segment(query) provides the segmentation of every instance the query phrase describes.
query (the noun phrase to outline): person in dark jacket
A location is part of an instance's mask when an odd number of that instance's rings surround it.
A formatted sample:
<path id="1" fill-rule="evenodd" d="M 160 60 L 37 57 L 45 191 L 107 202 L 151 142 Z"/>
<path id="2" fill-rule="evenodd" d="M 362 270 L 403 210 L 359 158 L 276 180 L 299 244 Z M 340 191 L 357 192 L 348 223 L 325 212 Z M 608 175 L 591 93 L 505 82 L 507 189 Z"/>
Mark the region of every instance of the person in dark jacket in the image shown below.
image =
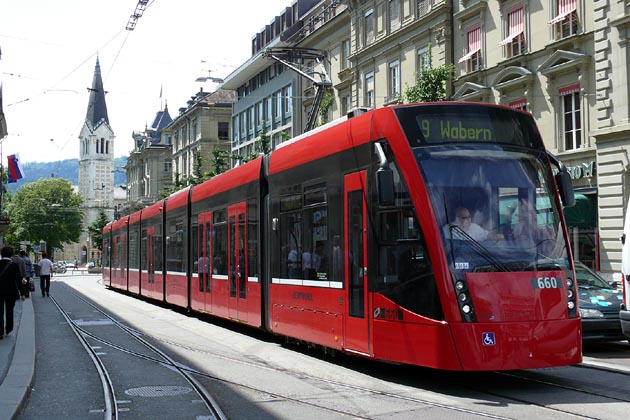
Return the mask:
<path id="1" fill-rule="evenodd" d="M 9 246 L 5 246 L 0 251 L 0 340 L 6 335 L 10 334 L 14 326 L 14 320 L 13 315 L 15 302 L 20 296 L 19 292 L 22 278 L 18 264 L 10 260 L 14 252 L 13 248 Z"/>

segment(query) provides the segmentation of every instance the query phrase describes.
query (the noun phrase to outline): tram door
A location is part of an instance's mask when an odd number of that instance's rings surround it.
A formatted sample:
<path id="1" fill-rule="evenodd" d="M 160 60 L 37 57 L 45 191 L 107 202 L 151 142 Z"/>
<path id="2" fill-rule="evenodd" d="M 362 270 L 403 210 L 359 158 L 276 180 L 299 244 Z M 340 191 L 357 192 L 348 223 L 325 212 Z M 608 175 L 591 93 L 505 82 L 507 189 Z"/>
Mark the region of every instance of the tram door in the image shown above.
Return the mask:
<path id="1" fill-rule="evenodd" d="M 246 215 L 246 203 L 242 202 L 228 207 L 228 233 L 229 249 L 228 262 L 229 284 L 229 305 L 228 309 L 230 318 L 247 322 L 247 260 Z"/>
<path id="2" fill-rule="evenodd" d="M 197 263 L 198 279 L 199 283 L 197 286 L 202 293 L 204 310 L 210 310 L 212 305 L 211 296 L 211 286 L 210 282 L 211 276 L 210 272 L 211 250 L 212 216 L 212 212 L 207 212 L 198 215 L 198 248 L 199 258 Z"/>
<path id="3" fill-rule="evenodd" d="M 365 187 L 366 177 L 366 172 L 363 171 L 346 175 L 344 179 L 344 212 L 345 252 L 344 276 L 346 288 L 347 315 L 345 329 L 345 345 L 347 349 L 363 353 L 369 353 L 370 349 L 369 326 L 369 318 L 367 276 L 367 244 Z"/>

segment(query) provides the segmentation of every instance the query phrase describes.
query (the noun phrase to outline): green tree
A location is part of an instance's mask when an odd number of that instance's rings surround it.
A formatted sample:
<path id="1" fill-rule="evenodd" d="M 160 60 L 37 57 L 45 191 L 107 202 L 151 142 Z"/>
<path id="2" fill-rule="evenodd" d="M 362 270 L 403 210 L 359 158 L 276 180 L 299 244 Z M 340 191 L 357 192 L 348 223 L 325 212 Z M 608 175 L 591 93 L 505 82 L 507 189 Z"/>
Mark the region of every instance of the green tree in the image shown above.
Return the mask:
<path id="1" fill-rule="evenodd" d="M 453 64 L 443 65 L 435 68 L 432 66 L 431 49 L 429 45 L 429 49 L 424 55 L 428 60 L 428 65 L 421 68 L 417 73 L 415 86 L 407 86 L 405 93 L 405 99 L 407 103 L 420 102 L 431 102 L 442 101 L 446 99 L 447 89 L 446 83 L 453 79 L 455 68 Z"/>
<path id="2" fill-rule="evenodd" d="M 103 209 L 99 209 L 98 217 L 88 226 L 88 230 L 89 234 L 92 239 L 91 242 L 95 248 L 102 252 L 102 246 L 103 238 L 102 231 L 105 225 L 109 223 L 109 219 L 107 215 Z"/>
<path id="3" fill-rule="evenodd" d="M 75 243 L 79 241 L 83 226 L 83 214 L 81 207 L 83 200 L 81 196 L 73 191 L 71 183 L 67 180 L 59 178 L 46 178 L 25 185 L 15 194 L 7 205 L 6 211 L 11 220 L 10 228 L 6 241 L 16 246 L 21 241 L 29 241 L 33 244 L 39 244 L 40 240 L 46 241 L 48 249 L 57 248 L 63 248 L 63 243 Z"/>
<path id="4" fill-rule="evenodd" d="M 334 103 L 334 94 L 332 90 L 328 90 L 324 95 L 320 104 L 319 111 L 319 125 L 325 125 L 328 121 L 328 117 L 329 111 L 332 107 Z"/>
<path id="5" fill-rule="evenodd" d="M 197 185 L 203 182 L 207 179 L 207 175 L 203 173 L 203 158 L 200 150 L 196 149 L 193 153 L 193 172 L 192 176 L 188 180 L 188 185 Z"/>

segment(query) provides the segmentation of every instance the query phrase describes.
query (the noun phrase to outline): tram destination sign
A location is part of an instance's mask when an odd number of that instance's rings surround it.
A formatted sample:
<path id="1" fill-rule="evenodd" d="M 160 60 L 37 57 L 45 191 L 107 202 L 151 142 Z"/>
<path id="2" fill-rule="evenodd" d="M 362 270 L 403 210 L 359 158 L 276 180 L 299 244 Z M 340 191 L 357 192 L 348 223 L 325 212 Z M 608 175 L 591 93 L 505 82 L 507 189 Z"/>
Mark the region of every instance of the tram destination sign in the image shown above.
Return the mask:
<path id="1" fill-rule="evenodd" d="M 403 108 L 397 110 L 397 114 L 412 147 L 433 144 L 464 143 L 492 143 L 516 145 L 531 148 L 542 148 L 542 140 L 531 115 L 502 107 L 483 107 L 473 104 L 452 104 L 446 105 L 434 105 Z"/>

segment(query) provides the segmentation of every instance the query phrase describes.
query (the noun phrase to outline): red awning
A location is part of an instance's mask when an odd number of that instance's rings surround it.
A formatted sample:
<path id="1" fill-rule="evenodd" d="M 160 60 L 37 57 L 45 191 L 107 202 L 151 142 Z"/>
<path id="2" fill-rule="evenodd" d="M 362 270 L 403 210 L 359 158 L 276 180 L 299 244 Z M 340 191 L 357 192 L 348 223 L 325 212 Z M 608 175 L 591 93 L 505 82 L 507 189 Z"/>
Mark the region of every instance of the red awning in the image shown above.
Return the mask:
<path id="1" fill-rule="evenodd" d="M 561 13 L 560 13 L 554 18 L 547 23 L 549 24 L 553 24 L 557 22 L 559 22 L 563 20 L 569 15 L 577 9 L 577 6 L 572 6 L 567 10 Z"/>
<path id="2" fill-rule="evenodd" d="M 498 44 L 501 46 L 502 46 L 506 45 L 510 43 L 518 36 L 523 33 L 523 29 L 519 31 L 514 33 L 510 35 L 505 39 Z"/>
<path id="3" fill-rule="evenodd" d="M 459 63 L 465 62 L 466 61 L 470 59 L 473 55 L 479 51 L 480 51 L 481 48 L 476 48 L 469 52 L 461 58 L 458 62 Z"/>

